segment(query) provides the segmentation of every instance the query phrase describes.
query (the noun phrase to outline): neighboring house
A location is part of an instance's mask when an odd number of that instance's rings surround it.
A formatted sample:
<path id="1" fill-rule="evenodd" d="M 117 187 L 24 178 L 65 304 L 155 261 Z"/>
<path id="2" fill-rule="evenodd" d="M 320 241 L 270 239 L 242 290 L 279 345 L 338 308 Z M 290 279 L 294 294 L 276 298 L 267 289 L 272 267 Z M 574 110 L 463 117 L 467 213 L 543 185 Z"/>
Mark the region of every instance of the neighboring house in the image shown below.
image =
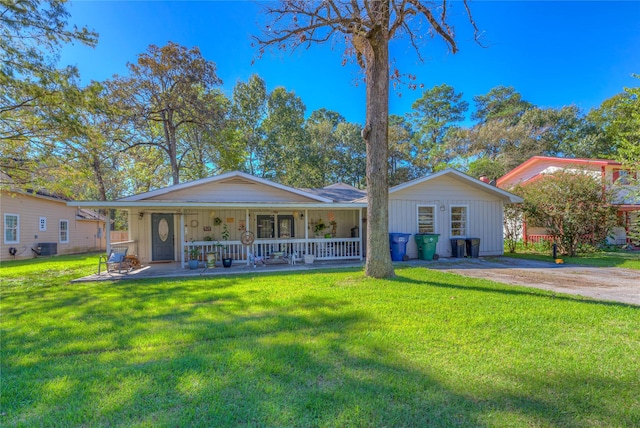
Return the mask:
<path id="1" fill-rule="evenodd" d="M 341 183 L 318 189 L 297 189 L 237 171 L 164 188 L 110 202 L 90 201 L 71 201 L 69 206 L 128 210 L 130 241 L 123 245 L 136 250 L 140 262 L 184 261 L 189 248 L 198 247 L 204 253 L 221 249 L 228 257 L 248 262 L 250 254 L 257 257 L 284 252 L 299 256 L 312 255 L 321 260 L 361 260 L 365 255 L 366 192 Z M 503 204 L 523 201 L 519 197 L 453 170 L 449 169 L 390 189 L 390 231 L 414 234 L 420 231 L 442 234 L 437 250 L 443 257 L 451 254 L 448 237 L 481 237 L 480 254 L 485 255 L 503 254 L 502 222 Z M 406 250 L 410 257 L 417 257 L 416 244 L 411 240 Z"/>
<path id="2" fill-rule="evenodd" d="M 41 255 L 72 254 L 106 249 L 105 226 L 104 217 L 89 209 L 71 207 L 67 205 L 68 200 L 45 192 L 0 190 L 0 210 L 2 218 L 0 250 L 0 261 L 29 258 Z"/>
<path id="3" fill-rule="evenodd" d="M 628 177 L 629 171 L 620 163 L 612 160 L 598 159 L 580 159 L 534 156 L 509 172 L 497 180 L 497 186 L 504 189 L 510 189 L 519 184 L 525 185 L 547 175 L 559 171 L 570 171 L 590 174 L 602 183 L 603 189 L 611 190 L 615 193 L 613 202 L 618 211 L 619 225 L 612 230 L 612 236 L 609 241 L 614 244 L 623 244 L 628 243 L 627 235 L 631 226 L 636 220 L 640 211 L 640 196 L 629 187 Z M 542 238 L 548 237 L 545 228 L 529 227 L 525 224 L 523 228 L 523 238 L 525 242 L 531 241 L 535 242 Z"/>

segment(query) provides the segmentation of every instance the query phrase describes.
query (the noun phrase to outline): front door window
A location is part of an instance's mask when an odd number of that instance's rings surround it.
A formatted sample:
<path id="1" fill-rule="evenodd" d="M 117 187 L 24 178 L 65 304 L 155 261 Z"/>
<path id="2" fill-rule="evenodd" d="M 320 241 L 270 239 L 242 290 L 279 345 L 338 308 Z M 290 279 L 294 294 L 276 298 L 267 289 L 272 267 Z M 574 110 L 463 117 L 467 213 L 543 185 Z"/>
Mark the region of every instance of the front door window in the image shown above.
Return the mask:
<path id="1" fill-rule="evenodd" d="M 292 238 L 295 236 L 294 223 L 293 216 L 289 215 L 283 216 L 278 216 L 278 237 L 287 239 L 288 238 Z"/>

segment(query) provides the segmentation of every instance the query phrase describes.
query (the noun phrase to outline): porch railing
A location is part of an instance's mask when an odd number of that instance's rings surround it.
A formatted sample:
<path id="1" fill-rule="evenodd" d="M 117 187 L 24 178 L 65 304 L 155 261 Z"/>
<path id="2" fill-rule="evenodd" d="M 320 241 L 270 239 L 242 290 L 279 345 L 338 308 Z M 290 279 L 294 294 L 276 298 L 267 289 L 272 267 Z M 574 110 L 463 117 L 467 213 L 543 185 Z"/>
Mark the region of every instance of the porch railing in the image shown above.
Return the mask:
<path id="1" fill-rule="evenodd" d="M 112 250 L 116 249 L 121 250 L 128 248 L 127 254 L 130 255 L 137 255 L 138 253 L 138 248 L 137 241 L 133 240 L 127 240 L 129 241 L 112 242 L 111 244 L 111 248 Z"/>
<path id="2" fill-rule="evenodd" d="M 249 261 L 249 252 L 255 256 L 269 258 L 275 255 L 286 255 L 301 260 L 306 255 L 314 255 L 316 260 L 346 260 L 361 259 L 360 238 L 313 238 L 308 240 L 302 239 L 258 239 L 250 246 L 243 245 L 240 241 L 226 241 L 218 243 L 209 241 L 196 241 L 185 243 L 183 254 L 187 255 L 193 247 L 199 247 L 200 260 L 206 260 L 206 254 L 214 253 L 219 257 L 229 257 L 236 261 Z"/>

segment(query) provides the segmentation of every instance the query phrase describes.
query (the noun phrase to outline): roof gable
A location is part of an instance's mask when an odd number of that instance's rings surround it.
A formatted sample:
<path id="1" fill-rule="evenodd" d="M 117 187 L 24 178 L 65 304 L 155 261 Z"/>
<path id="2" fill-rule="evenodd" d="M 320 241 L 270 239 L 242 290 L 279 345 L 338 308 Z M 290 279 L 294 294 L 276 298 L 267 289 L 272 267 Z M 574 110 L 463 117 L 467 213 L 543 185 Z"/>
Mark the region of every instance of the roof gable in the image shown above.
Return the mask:
<path id="1" fill-rule="evenodd" d="M 438 172 L 421 178 L 410 181 L 394 187 L 389 190 L 390 196 L 394 194 L 418 185 L 429 184 L 436 181 L 438 178 L 445 177 L 455 180 L 475 189 L 483 191 L 498 197 L 506 202 L 516 203 L 524 201 L 521 197 L 518 196 L 481 181 L 461 172 L 451 168 L 446 169 Z"/>
<path id="2" fill-rule="evenodd" d="M 227 202 L 231 203 L 290 202 L 333 202 L 327 198 L 260 178 L 238 171 L 228 173 L 176 185 L 120 199 L 120 201 L 130 202 L 153 201 L 192 202 Z"/>

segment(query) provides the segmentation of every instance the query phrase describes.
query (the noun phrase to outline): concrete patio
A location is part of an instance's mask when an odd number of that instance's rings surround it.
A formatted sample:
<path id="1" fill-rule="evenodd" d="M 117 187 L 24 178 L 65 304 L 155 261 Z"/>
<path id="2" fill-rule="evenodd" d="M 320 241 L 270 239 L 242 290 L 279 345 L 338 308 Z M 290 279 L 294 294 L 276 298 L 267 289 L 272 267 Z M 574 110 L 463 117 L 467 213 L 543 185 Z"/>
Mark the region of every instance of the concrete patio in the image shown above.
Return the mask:
<path id="1" fill-rule="evenodd" d="M 86 282 L 162 278 L 185 277 L 194 277 L 224 275 L 265 273 L 312 270 L 334 268 L 347 268 L 360 267 L 364 266 L 364 261 L 343 260 L 335 260 L 331 261 L 316 261 L 311 264 L 305 264 L 301 262 L 292 265 L 286 263 L 258 264 L 255 268 L 252 264 L 248 265 L 243 261 L 235 262 L 231 267 L 225 268 L 219 265 L 213 268 L 207 267 L 205 263 L 201 263 L 198 269 L 181 268 L 181 262 L 151 263 L 129 271 L 123 270 L 120 274 L 116 269 L 109 272 L 104 271 L 73 280 L 72 282 Z"/>

